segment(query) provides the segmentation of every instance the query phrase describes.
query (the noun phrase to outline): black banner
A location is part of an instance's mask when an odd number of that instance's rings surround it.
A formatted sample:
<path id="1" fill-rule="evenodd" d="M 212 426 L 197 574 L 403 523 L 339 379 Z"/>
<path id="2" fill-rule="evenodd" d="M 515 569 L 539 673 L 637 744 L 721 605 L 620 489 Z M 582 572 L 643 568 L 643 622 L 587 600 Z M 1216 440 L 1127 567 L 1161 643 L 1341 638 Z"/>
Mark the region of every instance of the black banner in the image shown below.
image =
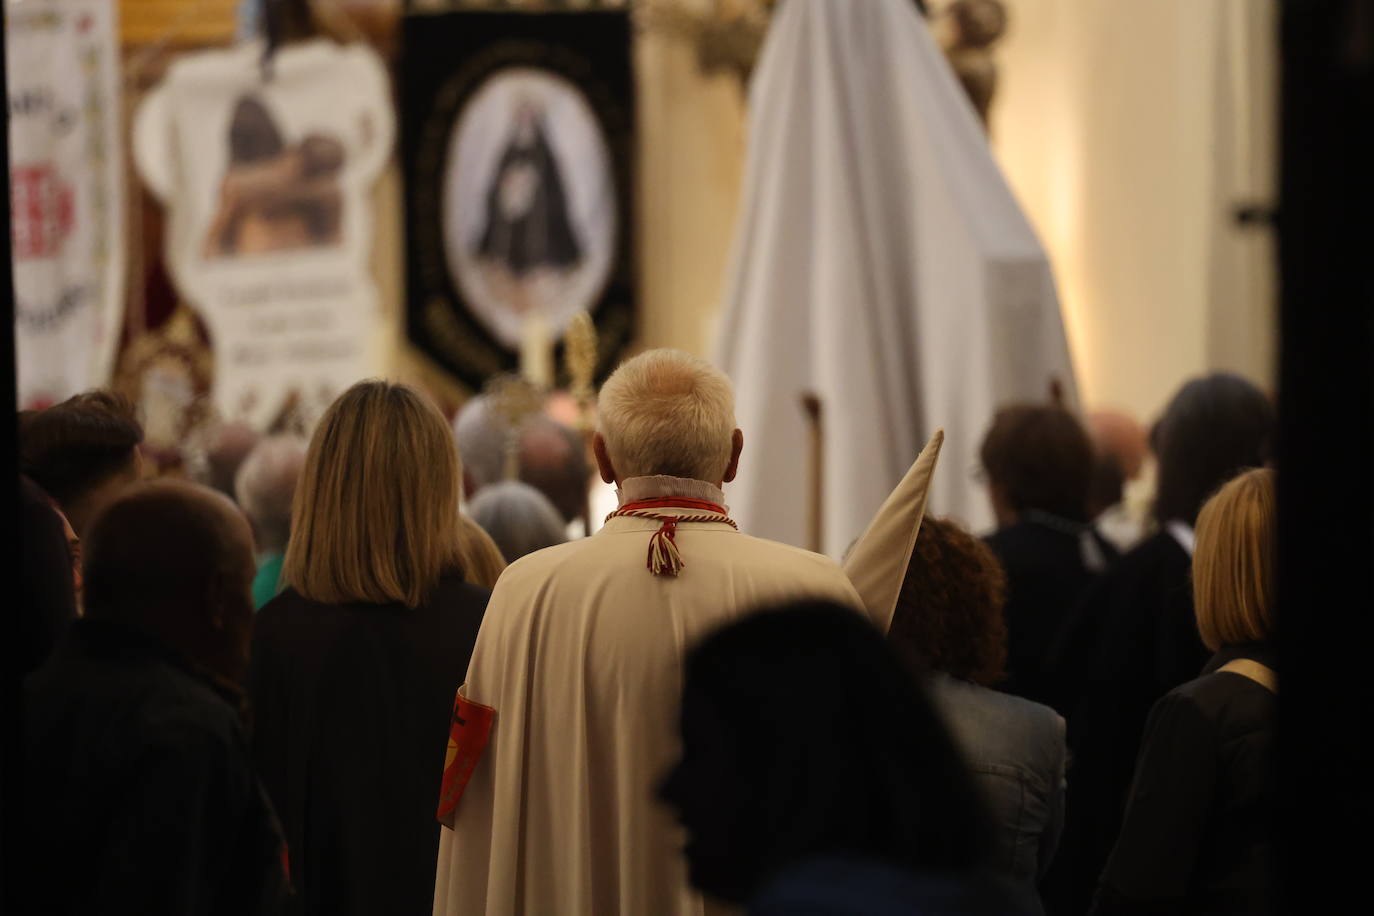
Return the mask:
<path id="1" fill-rule="evenodd" d="M 622 12 L 534 13 L 468 12 L 408 16 L 404 24 L 400 84 L 407 229 L 407 332 L 415 347 L 466 385 L 477 389 L 489 375 L 515 369 L 526 320 L 536 315 L 556 341 L 577 310 L 590 311 L 599 331 L 598 378 L 611 371 L 633 331 L 633 86 L 630 19 Z"/>

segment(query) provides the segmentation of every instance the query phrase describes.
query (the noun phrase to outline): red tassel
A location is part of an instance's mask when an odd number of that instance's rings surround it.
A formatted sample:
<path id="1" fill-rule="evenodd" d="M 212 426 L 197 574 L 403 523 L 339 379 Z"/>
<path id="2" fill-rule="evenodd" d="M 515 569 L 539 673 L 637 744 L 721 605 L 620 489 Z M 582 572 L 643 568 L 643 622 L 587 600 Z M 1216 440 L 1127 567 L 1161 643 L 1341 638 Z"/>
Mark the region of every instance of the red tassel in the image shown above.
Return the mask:
<path id="1" fill-rule="evenodd" d="M 675 535 L 677 519 L 665 517 L 660 528 L 652 537 L 649 544 L 647 558 L 647 565 L 652 574 L 677 576 L 685 565 L 676 543 Z"/>
<path id="2" fill-rule="evenodd" d="M 676 543 L 675 533 L 678 523 L 696 523 L 709 522 L 726 524 L 738 530 L 738 525 L 724 513 L 724 509 L 712 503 L 700 500 L 668 498 L 628 503 L 608 515 L 606 521 L 619 517 L 635 517 L 661 521 L 661 528 L 651 537 L 646 558 L 646 566 L 655 575 L 677 576 L 685 564 Z M 649 507 L 665 507 L 706 509 L 715 513 L 707 516 L 665 516 L 646 511 Z"/>

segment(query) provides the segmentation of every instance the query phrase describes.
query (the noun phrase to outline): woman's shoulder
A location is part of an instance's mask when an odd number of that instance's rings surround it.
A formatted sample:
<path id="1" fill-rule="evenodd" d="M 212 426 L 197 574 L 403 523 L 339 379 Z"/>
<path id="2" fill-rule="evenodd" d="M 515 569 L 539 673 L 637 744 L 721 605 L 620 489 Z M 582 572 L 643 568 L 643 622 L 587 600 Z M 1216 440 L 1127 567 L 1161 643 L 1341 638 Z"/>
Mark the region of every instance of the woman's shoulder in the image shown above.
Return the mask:
<path id="1" fill-rule="evenodd" d="M 460 572 L 452 572 L 442 575 L 433 593 L 426 602 L 427 605 L 441 608 L 454 607 L 484 609 L 491 596 L 490 589 L 466 581 Z"/>
<path id="2" fill-rule="evenodd" d="M 1226 670 L 1214 670 L 1174 688 L 1159 701 L 1160 712 L 1194 716 L 1210 724 L 1224 736 L 1271 727 L 1276 708 L 1276 696 L 1270 689 L 1243 674 Z"/>
<path id="3" fill-rule="evenodd" d="M 1065 721 L 1051 707 L 1023 698 L 940 675 L 930 680 L 931 694 L 952 729 L 970 754 L 976 748 L 979 754 L 992 758 L 1006 757 L 1022 764 L 1033 763 L 1050 769 L 1059 766 L 1063 759 L 1065 742 Z"/>
<path id="4" fill-rule="evenodd" d="M 268 643 L 316 643 L 323 634 L 345 630 L 349 627 L 349 616 L 346 611 L 348 605 L 337 605 L 316 601 L 302 595 L 293 588 L 287 587 L 265 604 L 255 615 L 253 635 L 255 644 Z"/>

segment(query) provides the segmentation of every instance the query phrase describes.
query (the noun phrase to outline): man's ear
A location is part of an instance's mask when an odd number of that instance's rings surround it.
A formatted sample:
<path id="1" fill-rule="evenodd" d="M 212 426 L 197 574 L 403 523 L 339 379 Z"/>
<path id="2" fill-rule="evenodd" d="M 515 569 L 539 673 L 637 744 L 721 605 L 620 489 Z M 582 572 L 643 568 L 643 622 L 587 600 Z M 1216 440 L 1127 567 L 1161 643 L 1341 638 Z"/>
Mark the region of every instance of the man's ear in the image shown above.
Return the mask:
<path id="1" fill-rule="evenodd" d="M 737 428 L 733 431 L 732 438 L 732 448 L 731 457 L 723 476 L 723 482 L 731 482 L 737 475 L 739 461 L 743 446 L 743 437 L 742 430 Z"/>
<path id="2" fill-rule="evenodd" d="M 592 444 L 593 450 L 600 478 L 607 484 L 618 484 L 617 474 L 609 456 L 604 438 L 599 431 L 593 434 Z"/>

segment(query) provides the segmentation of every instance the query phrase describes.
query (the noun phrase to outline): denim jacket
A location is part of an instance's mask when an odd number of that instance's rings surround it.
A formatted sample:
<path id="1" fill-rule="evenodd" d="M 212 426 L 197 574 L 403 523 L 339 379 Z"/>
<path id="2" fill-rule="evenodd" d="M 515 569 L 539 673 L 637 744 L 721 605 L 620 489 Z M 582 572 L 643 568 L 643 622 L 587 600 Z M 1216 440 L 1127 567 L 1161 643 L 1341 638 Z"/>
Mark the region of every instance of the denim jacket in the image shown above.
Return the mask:
<path id="1" fill-rule="evenodd" d="M 993 859 L 990 864 L 1020 886 L 1031 912 L 1043 912 L 1036 886 L 1054 857 L 1063 823 L 1066 756 L 1065 721 L 1047 706 L 938 674 L 929 679 L 930 694 L 965 757 L 984 796 L 994 827 Z"/>

